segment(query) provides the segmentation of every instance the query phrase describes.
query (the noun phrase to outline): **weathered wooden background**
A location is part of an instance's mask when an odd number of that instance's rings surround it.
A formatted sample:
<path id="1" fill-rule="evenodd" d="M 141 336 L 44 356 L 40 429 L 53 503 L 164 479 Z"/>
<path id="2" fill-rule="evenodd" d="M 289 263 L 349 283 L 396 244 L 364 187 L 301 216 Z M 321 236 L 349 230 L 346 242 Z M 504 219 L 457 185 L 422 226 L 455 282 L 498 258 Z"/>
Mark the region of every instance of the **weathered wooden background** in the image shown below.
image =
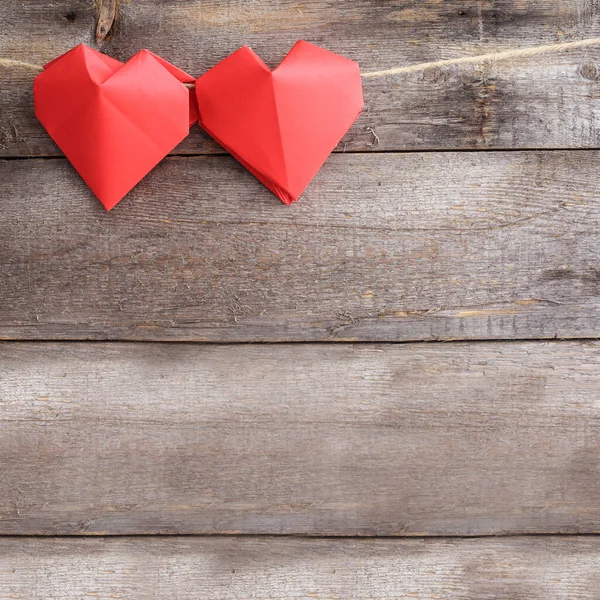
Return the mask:
<path id="1" fill-rule="evenodd" d="M 104 211 L 32 115 L 32 71 L 0 66 L 0 598 L 255 598 L 600 599 L 600 343 L 600 77 L 600 47 L 516 62 L 490 63 L 364 81 L 366 109 L 298 203 L 286 208 L 198 128 L 109 214 Z M 124 61 L 145 46 L 196 76 L 242 45 L 250 45 L 273 67 L 300 38 L 356 59 L 365 71 L 452 57 L 600 36 L 600 5 L 594 0 L 371 0 L 352 1 L 220 0 L 1 0 L 0 5 L 0 56 L 42 64 L 82 42 Z"/>

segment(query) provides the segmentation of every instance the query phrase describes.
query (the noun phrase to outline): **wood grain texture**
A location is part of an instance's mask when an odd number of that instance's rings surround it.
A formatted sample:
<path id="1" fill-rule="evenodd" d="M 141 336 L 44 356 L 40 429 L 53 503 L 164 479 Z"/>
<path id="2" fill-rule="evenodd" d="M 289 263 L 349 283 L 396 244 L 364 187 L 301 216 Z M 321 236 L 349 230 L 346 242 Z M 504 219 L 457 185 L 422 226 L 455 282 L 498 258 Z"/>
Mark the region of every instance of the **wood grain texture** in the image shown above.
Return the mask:
<path id="1" fill-rule="evenodd" d="M 339 155 L 330 158 L 302 198 L 291 207 L 284 206 L 231 157 L 183 157 L 164 160 L 115 210 L 107 214 L 64 159 L 9 160 L 0 162 L 0 192 L 4 220 L 0 232 L 0 335 L 4 339 L 107 339 L 205 341 L 376 341 L 580 337 L 600 337 L 600 212 L 598 208 L 598 151 L 557 152 L 524 152 Z"/>
<path id="2" fill-rule="evenodd" d="M 86 43 L 124 61 L 145 46 L 192 74 L 199 75 L 244 44 L 252 46 L 271 68 L 278 64 L 297 39 L 305 39 L 358 61 L 364 71 L 507 49 L 600 36 L 600 13 L 595 0 L 399 0 L 386 2 L 265 0 L 226 2 L 218 0 L 141 0 L 120 2 L 119 15 L 106 40 L 96 44 L 97 13 L 95 0 L 27 0 L 3 0 L 0 6 L 0 55 L 42 65 L 79 43 Z M 390 78 L 364 80 L 366 111 L 340 144 L 339 150 L 358 151 L 413 149 L 598 147 L 600 136 L 597 115 L 600 108 L 599 47 L 524 61 L 445 69 Z M 31 85 L 33 73 L 11 69 L 0 69 L 0 156 L 57 155 L 58 150 L 33 116 Z M 176 149 L 175 153 L 221 153 L 221 149 L 195 126 L 189 138 Z"/>
<path id="3" fill-rule="evenodd" d="M 478 343 L 383 345 L 320 344 L 228 345 L 18 342 L 0 345 L 0 534 L 92 534 L 213 533 L 404 536 L 539 533 L 592 533 L 600 531 L 600 419 L 600 344 L 596 342 Z"/>
<path id="4" fill-rule="evenodd" d="M 550 538 L 526 538 L 455 540 L 328 540 L 245 538 L 208 538 L 26 539 L 0 538 L 0 599 L 82 598 L 148 600 L 166 598 L 220 600 L 244 599 L 285 600 L 295 599 L 384 600 L 416 598 L 454 600 L 477 600 L 496 598 L 507 600 L 593 600 L 598 599 L 600 540 L 588 537 Z"/>

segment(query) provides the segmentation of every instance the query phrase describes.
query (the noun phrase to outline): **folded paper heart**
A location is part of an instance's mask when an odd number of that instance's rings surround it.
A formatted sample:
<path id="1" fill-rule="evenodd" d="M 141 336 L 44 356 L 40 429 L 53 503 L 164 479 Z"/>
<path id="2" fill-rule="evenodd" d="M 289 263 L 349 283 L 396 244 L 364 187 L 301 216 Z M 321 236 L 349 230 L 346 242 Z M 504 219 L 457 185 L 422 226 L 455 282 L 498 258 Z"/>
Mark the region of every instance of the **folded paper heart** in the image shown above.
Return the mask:
<path id="1" fill-rule="evenodd" d="M 34 83 L 34 102 L 36 115 L 56 143 L 108 211 L 111 209 L 155 166 L 179 143 L 189 134 L 189 127 L 196 121 L 195 105 L 184 82 L 194 83 L 193 78 L 161 58 L 144 49 L 124 64 L 87 47 L 80 45 L 46 65 Z"/>
<path id="2" fill-rule="evenodd" d="M 287 205 L 297 199 L 362 110 L 363 101 L 360 71 L 357 63 L 300 40 L 279 66 L 271 72 L 253 51 L 245 47 L 232 54 L 196 81 L 196 92 L 190 92 L 183 83 L 194 83 L 194 78 L 145 49 L 123 64 L 81 44 L 46 65 L 34 83 L 35 115 L 105 207 L 110 210 L 163 158 L 188 135 L 190 126 L 196 121 Z"/>
<path id="3" fill-rule="evenodd" d="M 303 41 L 298 41 L 280 65 L 272 71 L 264 63 L 249 47 L 243 47 L 219 63 L 196 81 L 200 125 L 265 185 L 286 204 L 290 204 L 298 198 L 361 112 L 363 105 L 361 78 L 358 63 Z"/>

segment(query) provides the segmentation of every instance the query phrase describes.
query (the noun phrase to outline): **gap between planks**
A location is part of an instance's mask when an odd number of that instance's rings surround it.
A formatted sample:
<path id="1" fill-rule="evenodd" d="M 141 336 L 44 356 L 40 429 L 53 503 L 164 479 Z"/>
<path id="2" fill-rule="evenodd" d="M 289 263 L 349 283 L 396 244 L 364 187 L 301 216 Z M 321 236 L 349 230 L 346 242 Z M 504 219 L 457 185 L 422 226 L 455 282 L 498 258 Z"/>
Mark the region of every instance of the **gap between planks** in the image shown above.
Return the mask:
<path id="1" fill-rule="evenodd" d="M 545 148 L 541 147 L 507 148 L 500 147 L 492 148 L 434 148 L 412 149 L 385 149 L 334 151 L 330 154 L 351 156 L 360 155 L 382 154 L 391 155 L 424 154 L 485 153 L 489 154 L 498 153 L 537 153 L 542 152 L 546 153 L 559 152 L 587 152 L 600 150 L 600 146 L 564 147 Z M 0 161 L 56 160 L 67 160 L 64 155 L 42 155 L 18 156 L 0 156 Z M 232 156 L 226 151 L 217 153 L 205 152 L 168 154 L 163 159 L 180 159 L 204 157 L 217 157 Z"/>

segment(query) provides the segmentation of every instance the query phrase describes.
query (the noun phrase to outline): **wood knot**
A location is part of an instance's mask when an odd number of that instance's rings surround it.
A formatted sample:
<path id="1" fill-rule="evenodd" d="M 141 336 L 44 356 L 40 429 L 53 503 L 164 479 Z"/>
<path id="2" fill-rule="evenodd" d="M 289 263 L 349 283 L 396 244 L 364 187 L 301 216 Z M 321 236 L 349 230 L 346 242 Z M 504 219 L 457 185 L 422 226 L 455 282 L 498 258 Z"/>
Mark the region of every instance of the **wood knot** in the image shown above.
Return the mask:
<path id="1" fill-rule="evenodd" d="M 581 76 L 589 80 L 598 81 L 600 78 L 600 74 L 598 68 L 595 64 L 590 62 L 584 64 L 580 67 L 579 72 Z"/>
<path id="2" fill-rule="evenodd" d="M 422 77 L 425 82 L 434 84 L 443 83 L 447 80 L 448 76 L 448 71 L 439 67 L 432 67 L 423 71 Z"/>
<path id="3" fill-rule="evenodd" d="M 111 32 L 117 19 L 119 4 L 119 0 L 100 0 L 96 30 L 96 42 L 99 43 L 106 39 Z"/>

